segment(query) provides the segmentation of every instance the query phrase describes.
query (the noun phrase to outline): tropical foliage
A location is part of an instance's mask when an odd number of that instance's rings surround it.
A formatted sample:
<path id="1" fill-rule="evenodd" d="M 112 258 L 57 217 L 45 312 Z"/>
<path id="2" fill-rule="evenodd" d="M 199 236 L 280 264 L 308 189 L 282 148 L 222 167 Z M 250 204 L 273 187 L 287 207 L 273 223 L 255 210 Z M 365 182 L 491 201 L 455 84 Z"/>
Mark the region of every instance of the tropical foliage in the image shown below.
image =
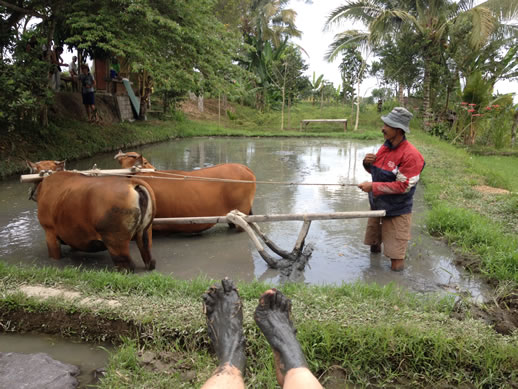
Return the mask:
<path id="1" fill-rule="evenodd" d="M 337 34 L 329 50 L 330 59 L 344 51 L 350 42 L 357 42 L 375 53 L 379 59 L 373 65 L 373 73 L 381 76 L 387 85 L 396 85 L 400 102 L 403 102 L 403 91 L 407 88 L 407 96 L 412 91 L 421 101 L 420 110 L 424 117 L 424 129 L 431 130 L 441 118 L 447 116 L 462 95 L 462 86 L 479 75 L 483 79 L 476 83 L 481 89 L 478 94 L 486 94 L 486 100 L 492 98 L 492 88 L 498 80 L 516 78 L 518 74 L 517 50 L 518 32 L 516 25 L 507 23 L 518 16 L 518 7 L 515 1 L 509 0 L 496 1 L 490 0 L 477 5 L 471 0 L 454 1 L 450 0 L 399 0 L 395 1 L 381 0 L 350 0 L 345 2 L 330 14 L 327 23 L 328 28 L 347 21 L 361 22 L 367 27 L 367 31 L 347 31 Z"/>
<path id="2" fill-rule="evenodd" d="M 389 87 L 399 102 L 418 110 L 426 130 L 455 142 L 496 144 L 495 138 L 504 139 L 504 144 L 515 144 L 518 117 L 510 104 L 499 104 L 494 85 L 499 81 L 518 79 L 518 28 L 511 22 L 518 17 L 518 7 L 514 0 L 489 0 L 477 5 L 471 0 L 346 0 L 328 16 L 327 29 L 349 21 L 362 22 L 368 30 L 345 30 L 338 33 L 327 54 L 328 59 L 340 58 L 341 85 L 333 85 L 316 68 L 313 80 L 303 74 L 308 70 L 304 48 L 294 44 L 294 38 L 301 37 L 296 22 L 295 1 L 281 0 L 202 0 L 194 2 L 172 2 L 165 0 L 80 0 L 74 1 L 0 0 L 0 87 L 4 93 L 0 97 L 0 123 L 3 131 L 34 128 L 40 131 L 47 122 L 47 109 L 54 99 L 48 83 L 50 66 L 48 52 L 44 55 L 41 46 L 64 46 L 79 53 L 81 59 L 122 57 L 133 72 L 146 71 L 154 79 L 154 92 L 162 97 L 165 106 L 191 92 L 199 96 L 219 96 L 254 107 L 262 112 L 281 110 L 281 130 L 292 106 L 302 99 L 311 99 L 322 107 L 325 101 L 338 101 L 356 108 L 357 124 L 361 105 L 358 87 L 369 71 L 379 80 L 378 91 Z M 505 136 L 487 135 L 483 129 L 496 122 L 483 109 L 493 105 L 506 105 Z M 477 116 L 469 120 L 469 137 L 461 103 L 476 104 Z"/>
<path id="3" fill-rule="evenodd" d="M 46 109 L 53 99 L 48 83 L 49 55 L 42 55 L 42 46 L 64 46 L 77 53 L 84 61 L 89 58 L 123 58 L 127 67 L 133 72 L 146 71 L 154 80 L 154 92 L 160 94 L 165 102 L 179 98 L 190 92 L 200 95 L 224 95 L 263 110 L 282 108 L 294 102 L 308 86 L 309 82 L 302 74 L 307 68 L 303 58 L 303 49 L 290 43 L 290 39 L 301 35 L 295 24 L 296 12 L 287 7 L 287 0 L 203 0 L 192 2 L 113 0 L 80 0 L 72 2 L 57 0 L 42 3 L 36 0 L 0 1 L 0 14 L 3 20 L 0 30 L 1 68 L 0 87 L 3 91 L 0 112 L 0 121 L 10 128 L 24 121 L 46 124 Z M 24 52 L 28 42 L 33 42 L 32 53 Z"/>

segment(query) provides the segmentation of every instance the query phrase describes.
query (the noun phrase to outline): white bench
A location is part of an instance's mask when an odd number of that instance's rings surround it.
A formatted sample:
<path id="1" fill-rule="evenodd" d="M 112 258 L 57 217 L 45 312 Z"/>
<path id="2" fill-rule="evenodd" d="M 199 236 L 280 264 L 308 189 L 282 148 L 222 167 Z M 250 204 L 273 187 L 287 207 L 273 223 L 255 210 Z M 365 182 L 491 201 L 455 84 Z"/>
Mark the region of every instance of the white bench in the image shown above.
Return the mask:
<path id="1" fill-rule="evenodd" d="M 329 123 L 335 122 L 344 123 L 344 133 L 347 129 L 347 119 L 304 119 L 306 120 L 301 120 L 300 129 L 302 132 L 303 127 L 306 128 L 309 123 L 314 123 L 318 122 Z"/>

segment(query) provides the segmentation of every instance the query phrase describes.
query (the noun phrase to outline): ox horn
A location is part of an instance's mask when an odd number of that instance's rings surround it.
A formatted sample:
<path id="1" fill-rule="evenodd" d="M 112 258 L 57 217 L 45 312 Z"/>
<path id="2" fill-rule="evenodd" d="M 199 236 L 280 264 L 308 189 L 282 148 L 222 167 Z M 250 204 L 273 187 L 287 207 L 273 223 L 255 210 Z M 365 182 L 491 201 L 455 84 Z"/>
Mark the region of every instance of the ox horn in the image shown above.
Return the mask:
<path id="1" fill-rule="evenodd" d="M 26 164 L 28 168 L 29 168 L 31 173 L 35 173 L 37 169 L 36 166 L 36 164 L 28 160 L 26 160 Z"/>
<path id="2" fill-rule="evenodd" d="M 65 164 L 66 166 L 66 160 L 61 160 L 63 161 L 54 161 L 54 162 L 56 165 L 56 171 L 61 171 L 66 170 Z"/>
<path id="3" fill-rule="evenodd" d="M 118 159 L 118 158 L 126 156 L 126 153 L 123 153 L 122 150 L 118 150 L 120 151 L 114 156 L 114 159 Z"/>

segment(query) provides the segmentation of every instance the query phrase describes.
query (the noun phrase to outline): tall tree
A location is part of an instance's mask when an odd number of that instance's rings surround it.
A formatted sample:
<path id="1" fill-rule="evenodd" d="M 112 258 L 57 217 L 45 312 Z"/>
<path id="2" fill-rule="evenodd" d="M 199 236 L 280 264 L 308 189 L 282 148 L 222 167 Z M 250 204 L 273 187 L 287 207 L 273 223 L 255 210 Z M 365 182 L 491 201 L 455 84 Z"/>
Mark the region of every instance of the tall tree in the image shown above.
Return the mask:
<path id="1" fill-rule="evenodd" d="M 269 81 L 268 67 L 272 51 L 279 49 L 281 46 L 285 46 L 290 37 L 299 37 L 301 33 L 296 27 L 295 23 L 296 13 L 293 9 L 286 8 L 289 0 L 252 0 L 249 9 L 243 16 L 241 25 L 244 42 L 251 47 L 243 64 L 246 68 L 257 76 L 258 91 L 257 95 L 256 104 L 257 108 L 262 109 L 266 108 L 266 97 Z"/>
<path id="2" fill-rule="evenodd" d="M 370 43 L 374 46 L 392 39 L 400 32 L 412 33 L 415 39 L 423 42 L 421 55 L 423 59 L 424 70 L 423 87 L 423 109 L 425 117 L 425 128 L 428 128 L 431 116 L 430 107 L 430 87 L 432 66 L 434 62 L 438 62 L 442 48 L 448 37 L 450 27 L 461 17 L 470 17 L 473 27 L 468 39 L 473 49 L 478 49 L 486 42 L 496 25 L 496 20 L 493 13 L 496 7 L 503 11 L 509 3 L 515 4 L 515 0 L 501 0 L 498 6 L 495 1 L 490 0 L 492 8 L 488 8 L 484 3 L 475 7 L 472 0 L 462 0 L 457 3 L 450 0 L 359 0 L 348 2 L 344 5 L 334 10 L 328 18 L 327 25 L 348 20 L 361 22 L 368 26 Z"/>
<path id="3" fill-rule="evenodd" d="M 410 90 L 421 73 L 422 64 L 419 53 L 421 43 L 412 39 L 412 35 L 406 36 L 402 34 L 396 37 L 394 41 L 389 41 L 375 49 L 375 54 L 379 59 L 379 63 L 375 68 L 381 71 L 384 82 L 397 85 L 398 100 L 401 105 L 405 105 L 403 95 L 404 89 Z"/>
<path id="4" fill-rule="evenodd" d="M 153 76 L 155 88 L 180 94 L 190 90 L 219 90 L 224 86 L 230 87 L 234 74 L 240 71 L 234 60 L 241 43 L 238 35 L 226 28 L 214 15 L 212 0 L 199 0 L 195 2 L 173 2 L 166 0 L 78 0 L 74 1 L 54 0 L 47 2 L 23 0 L 13 1 L 0 0 L 1 21 L 19 18 L 17 26 L 9 29 L 2 24 L 3 31 L 7 31 L 10 38 L 6 41 L 14 43 L 3 44 L 2 51 L 11 53 L 21 43 L 13 32 L 23 18 L 41 15 L 42 19 L 34 20 L 31 33 L 45 40 L 78 48 L 83 54 L 98 57 L 123 56 L 134 71 L 146 70 Z M 2 83 L 5 78 L 0 78 L 0 89 L 7 90 Z M 2 64 L 6 66 L 8 62 L 4 57 Z M 24 14 L 22 18 L 13 15 Z"/>
<path id="5" fill-rule="evenodd" d="M 367 67 L 368 67 L 366 59 L 372 51 L 372 47 L 369 38 L 370 35 L 356 30 L 349 30 L 344 32 L 337 34 L 328 51 L 325 57 L 328 61 L 332 61 L 342 52 L 352 45 L 357 48 L 359 53 L 362 48 L 366 53 L 365 58 L 360 55 L 361 61 L 360 65 L 356 74 L 357 94 L 357 98 L 356 117 L 354 130 L 358 129 L 360 105 L 360 86 L 366 74 Z"/>
<path id="6" fill-rule="evenodd" d="M 288 127 L 291 127 L 290 118 L 290 114 L 291 104 L 299 92 L 301 87 L 300 79 L 303 78 L 303 73 L 308 67 L 302 57 L 300 48 L 294 45 L 290 45 L 284 49 L 277 59 L 272 65 L 271 71 L 273 83 L 281 90 L 281 98 L 282 102 L 281 109 L 281 130 L 284 130 L 284 109 L 287 99 L 288 113 Z"/>
<path id="7" fill-rule="evenodd" d="M 341 52 L 342 56 L 342 60 L 339 66 L 340 73 L 343 86 L 343 90 L 344 100 L 349 99 L 351 103 L 351 113 L 353 110 L 354 98 L 356 95 L 355 91 L 359 73 L 363 60 L 361 53 L 358 49 L 358 46 L 353 44 L 347 44 Z"/>

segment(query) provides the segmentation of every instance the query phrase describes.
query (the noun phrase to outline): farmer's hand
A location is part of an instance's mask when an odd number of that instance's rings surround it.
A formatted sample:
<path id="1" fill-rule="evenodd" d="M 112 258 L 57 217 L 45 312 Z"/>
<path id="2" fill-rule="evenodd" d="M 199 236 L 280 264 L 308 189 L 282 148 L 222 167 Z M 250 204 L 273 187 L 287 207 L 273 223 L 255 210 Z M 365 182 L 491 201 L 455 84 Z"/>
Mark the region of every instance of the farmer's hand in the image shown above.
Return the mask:
<path id="1" fill-rule="evenodd" d="M 372 182 L 364 182 L 360 184 L 359 183 L 358 188 L 365 192 L 371 192 L 372 190 Z"/>
<path id="2" fill-rule="evenodd" d="M 370 165 L 376 161 L 376 154 L 368 153 L 364 158 L 363 163 L 364 161 L 364 164 Z"/>

